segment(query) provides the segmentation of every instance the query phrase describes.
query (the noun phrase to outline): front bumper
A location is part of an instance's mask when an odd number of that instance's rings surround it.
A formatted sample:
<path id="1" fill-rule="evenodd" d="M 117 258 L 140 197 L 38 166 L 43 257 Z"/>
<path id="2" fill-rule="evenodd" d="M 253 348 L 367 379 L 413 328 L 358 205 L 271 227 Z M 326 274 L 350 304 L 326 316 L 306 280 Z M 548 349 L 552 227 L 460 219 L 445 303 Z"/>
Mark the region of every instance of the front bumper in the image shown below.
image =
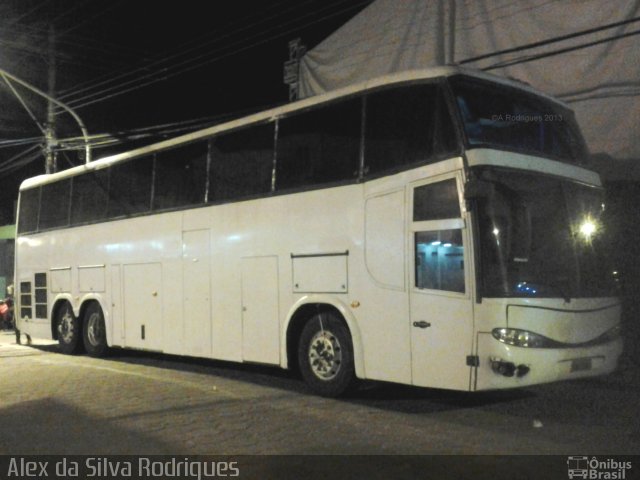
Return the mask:
<path id="1" fill-rule="evenodd" d="M 479 364 L 477 368 L 473 390 L 503 389 L 520 387 L 563 380 L 597 376 L 614 372 L 623 349 L 622 337 L 605 343 L 586 347 L 566 348 L 528 348 L 511 346 L 498 341 L 489 333 L 480 333 L 478 337 L 478 352 Z"/>

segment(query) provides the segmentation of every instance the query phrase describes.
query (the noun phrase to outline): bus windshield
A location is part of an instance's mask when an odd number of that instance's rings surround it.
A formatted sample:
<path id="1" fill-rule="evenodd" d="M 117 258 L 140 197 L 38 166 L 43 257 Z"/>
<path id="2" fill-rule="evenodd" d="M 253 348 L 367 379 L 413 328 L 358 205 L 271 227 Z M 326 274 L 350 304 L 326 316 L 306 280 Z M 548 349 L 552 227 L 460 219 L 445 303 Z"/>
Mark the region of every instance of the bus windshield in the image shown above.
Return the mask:
<path id="1" fill-rule="evenodd" d="M 604 211 L 603 194 L 601 189 L 551 177 L 484 167 L 475 171 L 486 192 L 478 198 L 478 213 L 481 249 L 482 295 L 490 297 L 552 297 L 568 299 L 582 297 L 603 297 L 613 294 L 614 280 L 611 268 L 606 260 L 605 245 L 606 230 L 601 220 Z"/>
<path id="2" fill-rule="evenodd" d="M 545 98 L 519 90 L 500 85 L 458 75 L 450 80 L 466 136 L 468 148 L 486 147 L 535 154 L 572 163 L 583 163 L 586 159 L 585 145 L 572 112 Z"/>

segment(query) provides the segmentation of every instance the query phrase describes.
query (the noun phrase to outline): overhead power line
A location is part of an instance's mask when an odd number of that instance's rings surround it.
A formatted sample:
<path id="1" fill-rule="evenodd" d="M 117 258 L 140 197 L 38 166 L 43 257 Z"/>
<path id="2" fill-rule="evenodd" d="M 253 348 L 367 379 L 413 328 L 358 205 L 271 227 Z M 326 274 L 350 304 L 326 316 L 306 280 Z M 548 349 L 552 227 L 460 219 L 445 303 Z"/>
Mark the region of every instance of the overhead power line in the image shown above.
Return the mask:
<path id="1" fill-rule="evenodd" d="M 0 175 L 9 173 L 25 166 L 40 158 L 42 154 L 39 145 L 35 145 L 15 155 L 1 163 L 0 164 Z"/>
<path id="2" fill-rule="evenodd" d="M 203 36 L 190 40 L 171 50 L 164 55 L 158 55 L 148 63 L 133 69 L 128 69 L 114 76 L 109 74 L 93 80 L 82 83 L 73 88 L 61 91 L 59 96 L 63 99 L 88 91 L 124 78 L 134 76 L 139 72 L 144 72 L 157 65 L 168 62 L 179 57 L 208 46 L 215 42 L 232 35 L 254 27 L 266 21 L 271 20 L 293 9 L 298 8 L 313 0 L 307 0 L 285 10 L 279 10 L 278 14 L 265 17 L 263 14 L 285 2 L 276 3 L 263 11 L 233 22 L 224 30 L 222 34 L 218 32 L 209 32 Z M 239 29 L 235 28 L 237 24 L 245 24 L 248 19 L 258 15 L 261 21 L 247 25 L 243 28 Z M 205 40 L 213 34 L 215 35 L 213 39 Z M 194 43 L 197 47 L 191 47 Z M 226 31 L 230 31 L 230 33 L 223 33 Z"/>
<path id="3" fill-rule="evenodd" d="M 570 39 L 588 35 L 617 27 L 640 22 L 640 17 L 636 17 L 631 19 L 612 23 L 593 28 L 551 38 L 541 41 L 531 43 L 507 49 L 497 51 L 473 57 L 468 58 L 459 62 L 459 64 L 466 64 L 493 57 L 527 50 L 559 42 Z"/>
<path id="4" fill-rule="evenodd" d="M 175 64 L 171 65 L 172 61 L 177 60 L 190 54 L 206 48 L 234 35 L 239 35 L 246 31 L 254 32 L 253 36 L 262 33 L 255 28 L 262 24 L 273 21 L 282 16 L 302 7 L 312 0 L 308 0 L 285 9 L 280 9 L 277 14 L 268 16 L 261 15 L 259 21 L 252 23 L 246 23 L 251 16 L 234 22 L 221 32 L 215 32 L 214 37 L 206 40 L 212 34 L 208 34 L 203 38 L 187 41 L 179 48 L 170 51 L 168 55 L 163 55 L 150 62 L 133 69 L 129 69 L 124 72 L 96 83 L 69 91 L 61 92 L 61 98 L 72 102 L 79 100 L 70 98 L 84 92 L 90 91 L 114 83 L 119 80 L 124 80 L 116 85 L 87 95 L 83 98 L 93 95 L 98 95 L 106 91 L 112 91 L 125 85 L 139 81 L 140 73 L 144 73 L 144 76 L 157 75 L 170 68 L 175 68 Z M 155 71 L 149 72 L 153 67 L 157 67 Z M 235 27 L 241 25 L 240 29 Z M 195 42 L 196 46 L 192 46 Z"/>
<path id="5" fill-rule="evenodd" d="M 498 69 L 545 58 L 575 51 L 605 43 L 611 42 L 640 34 L 640 30 L 636 30 L 634 31 L 609 37 L 602 39 L 573 46 L 523 57 L 496 63 L 488 67 L 483 68 L 482 70 L 487 71 Z"/>
<path id="6" fill-rule="evenodd" d="M 44 141 L 42 136 L 37 137 L 29 137 L 14 139 L 0 140 L 0 148 L 14 148 L 20 146 L 31 145 L 36 144 L 40 144 Z"/>
<path id="7" fill-rule="evenodd" d="M 14 95 L 19 101 L 23 107 L 27 112 L 31 118 L 38 127 L 43 134 L 46 135 L 46 130 L 44 126 L 38 121 L 35 115 L 19 93 L 17 91 L 9 79 L 4 73 L 0 71 L 0 75 L 3 79 Z"/>
<path id="8" fill-rule="evenodd" d="M 18 17 L 14 19 L 11 20 L 8 24 L 3 27 L 7 28 L 13 25 L 20 23 L 20 21 L 26 17 L 27 17 L 36 11 L 40 9 L 52 1 L 53 0 L 45 0 L 37 4 L 32 8 Z"/>
<path id="9" fill-rule="evenodd" d="M 72 108 L 47 94 L 30 84 L 11 74 L 4 69 L 0 69 L 0 73 L 6 80 L 7 78 L 12 81 L 33 92 L 46 99 L 50 102 L 63 109 L 75 120 L 79 127 L 85 140 L 86 159 L 87 163 L 91 161 L 91 155 L 90 146 L 88 140 L 88 132 L 83 122 L 76 112 Z"/>
<path id="10" fill-rule="evenodd" d="M 175 65 L 137 78 L 74 100 L 69 101 L 70 105 L 77 109 L 115 97 L 174 77 L 199 68 L 278 38 L 286 36 L 295 31 L 347 12 L 371 3 L 371 0 L 367 0 L 352 4 L 348 7 L 305 23 L 300 24 L 271 36 L 246 44 L 246 40 L 253 40 L 263 34 L 292 24 L 294 20 L 279 26 L 271 28 L 238 42 L 234 42 L 231 46 L 240 45 L 238 49 L 222 53 L 212 57 L 210 53 L 217 53 L 230 46 L 224 47 L 183 61 Z M 307 14 L 303 18 L 316 15 L 327 8 Z M 178 67 L 183 67 L 177 70 L 172 70 Z"/>

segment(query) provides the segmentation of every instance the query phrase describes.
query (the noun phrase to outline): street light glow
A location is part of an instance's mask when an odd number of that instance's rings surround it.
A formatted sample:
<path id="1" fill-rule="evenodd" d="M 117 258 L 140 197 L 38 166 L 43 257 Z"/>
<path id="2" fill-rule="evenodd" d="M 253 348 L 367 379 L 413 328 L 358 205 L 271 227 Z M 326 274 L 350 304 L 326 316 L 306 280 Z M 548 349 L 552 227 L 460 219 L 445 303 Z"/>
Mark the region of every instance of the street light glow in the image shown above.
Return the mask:
<path id="1" fill-rule="evenodd" d="M 588 217 L 587 217 L 580 226 L 579 229 L 580 232 L 583 237 L 588 240 L 595 234 L 597 230 L 597 226 L 595 222 Z"/>

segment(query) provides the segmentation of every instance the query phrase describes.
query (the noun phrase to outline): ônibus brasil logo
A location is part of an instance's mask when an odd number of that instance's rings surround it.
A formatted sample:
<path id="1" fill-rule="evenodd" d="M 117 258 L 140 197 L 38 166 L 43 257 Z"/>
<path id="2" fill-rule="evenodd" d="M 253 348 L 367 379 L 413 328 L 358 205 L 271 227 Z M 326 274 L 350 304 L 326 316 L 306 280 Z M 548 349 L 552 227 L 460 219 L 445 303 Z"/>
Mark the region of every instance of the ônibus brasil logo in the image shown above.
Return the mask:
<path id="1" fill-rule="evenodd" d="M 569 456 L 567 461 L 568 473 L 569 479 L 577 478 L 586 479 L 611 480 L 626 480 L 627 470 L 632 469 L 632 462 L 628 461 L 622 461 L 611 459 L 601 460 L 596 457 L 580 456 Z"/>

